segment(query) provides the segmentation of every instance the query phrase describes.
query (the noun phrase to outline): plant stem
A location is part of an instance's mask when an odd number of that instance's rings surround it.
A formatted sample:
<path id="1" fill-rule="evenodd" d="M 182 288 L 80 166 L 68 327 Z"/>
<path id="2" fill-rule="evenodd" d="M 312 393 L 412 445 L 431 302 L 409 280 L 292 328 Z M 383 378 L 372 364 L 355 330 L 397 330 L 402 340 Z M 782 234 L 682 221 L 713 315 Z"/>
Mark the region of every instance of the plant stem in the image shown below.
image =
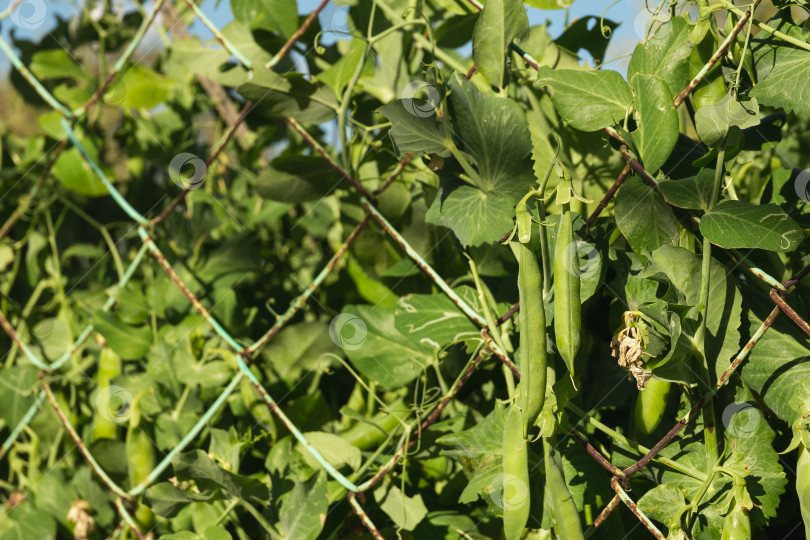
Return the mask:
<path id="1" fill-rule="evenodd" d="M 753 25 L 754 24 L 762 30 L 789 43 L 805 50 L 810 51 L 810 43 L 797 39 L 774 28 L 765 23 L 754 20 L 752 16 Z M 739 16 L 743 16 L 745 12 L 726 0 L 722 0 L 723 6 Z"/>
<path id="2" fill-rule="evenodd" d="M 577 414 L 587 419 L 590 424 L 613 439 L 622 443 L 629 447 L 640 455 L 646 455 L 650 449 L 612 429 L 571 403 L 567 403 L 567 407 Z M 700 471 L 689 466 L 662 456 L 659 454 L 653 460 L 671 468 L 683 474 L 694 478 L 705 482 L 707 475 Z"/>
<path id="3" fill-rule="evenodd" d="M 708 315 L 708 301 L 710 289 L 711 254 L 711 242 L 705 236 L 703 240 L 701 282 L 699 308 L 702 315 L 700 325 L 695 336 L 695 342 L 699 350 L 702 361 L 704 382 L 709 390 L 713 387 L 712 379 L 705 347 L 705 334 Z M 717 435 L 715 427 L 715 413 L 712 399 L 711 398 L 703 409 L 704 429 L 707 463 L 715 463 L 717 459 Z M 723 178 L 725 149 L 721 148 L 718 152 L 712 195 L 708 207 L 709 212 L 717 205 Z"/>

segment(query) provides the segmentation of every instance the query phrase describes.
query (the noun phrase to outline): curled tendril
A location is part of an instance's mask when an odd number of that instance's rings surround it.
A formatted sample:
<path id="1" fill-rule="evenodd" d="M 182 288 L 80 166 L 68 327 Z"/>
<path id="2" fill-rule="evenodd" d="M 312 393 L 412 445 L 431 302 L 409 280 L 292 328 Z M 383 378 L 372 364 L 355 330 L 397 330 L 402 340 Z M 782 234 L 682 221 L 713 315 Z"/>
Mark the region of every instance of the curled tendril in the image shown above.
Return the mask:
<path id="1" fill-rule="evenodd" d="M 609 26 L 605 24 L 604 20 L 607 13 L 611 8 L 623 0 L 614 0 L 611 4 L 606 7 L 602 14 L 600 18 L 600 30 L 602 35 L 605 39 L 609 39 L 612 34 L 612 30 Z"/>

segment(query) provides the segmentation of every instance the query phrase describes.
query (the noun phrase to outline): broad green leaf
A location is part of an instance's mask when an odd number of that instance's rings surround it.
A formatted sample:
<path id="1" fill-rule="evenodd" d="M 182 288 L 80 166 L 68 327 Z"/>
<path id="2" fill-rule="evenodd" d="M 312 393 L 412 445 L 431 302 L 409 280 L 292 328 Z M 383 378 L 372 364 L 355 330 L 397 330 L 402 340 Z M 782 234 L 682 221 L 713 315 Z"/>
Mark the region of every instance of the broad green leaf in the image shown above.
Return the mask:
<path id="1" fill-rule="evenodd" d="M 166 100 L 176 83 L 172 80 L 160 74 L 141 64 L 135 64 L 126 70 L 122 76 L 116 78 L 105 93 L 105 100 L 109 103 L 113 103 L 128 108 L 138 108 L 151 109 Z"/>
<path id="2" fill-rule="evenodd" d="M 670 528 L 674 525 L 680 526 L 680 517 L 682 508 L 686 505 L 683 493 L 678 487 L 672 484 L 661 484 L 646 492 L 638 501 L 639 508 L 649 517 L 665 525 Z"/>
<path id="3" fill-rule="evenodd" d="M 208 501 L 215 497 L 215 493 L 211 492 L 206 494 L 201 494 L 190 491 L 185 491 L 168 482 L 162 482 L 153 485 L 147 489 L 145 495 L 149 502 L 151 510 L 162 517 L 171 517 L 175 515 L 185 506 L 193 502 Z"/>
<path id="4" fill-rule="evenodd" d="M 451 91 L 450 101 L 456 121 L 454 135 L 460 139 L 465 153 L 471 156 L 481 185 L 476 188 L 446 173 L 440 173 L 440 189 L 426 217 L 428 222 L 450 227 L 463 245 L 476 245 L 495 242 L 512 227 L 515 205 L 534 180 L 531 157 L 532 144 L 526 117 L 519 105 L 511 99 L 484 94 L 462 76 L 452 76 L 449 86 Z"/>
<path id="5" fill-rule="evenodd" d="M 401 297 L 397 303 L 395 315 L 395 323 L 398 330 L 415 342 L 425 343 L 438 350 L 449 344 L 480 338 L 480 331 L 444 293 L 430 295 L 414 294 Z"/>
<path id="6" fill-rule="evenodd" d="M 761 512 L 766 519 L 776 517 L 781 495 L 785 492 L 787 479 L 781 465 L 779 456 L 773 444 L 775 434 L 755 402 L 751 399 L 751 403 L 736 401 L 725 408 L 719 419 L 726 428 L 725 435 L 730 448 L 742 458 L 742 468 L 750 474 L 747 480 L 747 488 L 755 505 L 754 513 Z"/>
<path id="7" fill-rule="evenodd" d="M 537 8 L 547 10 L 552 10 L 563 9 L 569 7 L 573 2 L 573 0 L 525 0 L 525 4 Z"/>
<path id="8" fill-rule="evenodd" d="M 779 252 L 790 252 L 797 248 L 804 238 L 803 229 L 778 206 L 774 204 L 757 205 L 735 200 L 724 200 L 701 218 L 700 232 L 713 243 L 724 248 L 756 248 Z"/>
<path id="9" fill-rule="evenodd" d="M 394 307 L 397 301 L 397 295 L 383 283 L 367 273 L 357 261 L 354 257 L 349 257 L 347 263 L 347 273 L 354 283 L 358 293 L 365 301 L 375 306 Z"/>
<path id="10" fill-rule="evenodd" d="M 316 431 L 314 432 L 306 432 L 305 435 L 309 443 L 320 452 L 327 462 L 337 468 L 348 466 L 350 470 L 355 470 L 360 467 L 362 460 L 361 450 L 340 436 L 330 433 Z M 313 469 L 317 470 L 320 466 L 308 450 L 299 443 L 296 448 Z"/>
<path id="11" fill-rule="evenodd" d="M 485 4 L 476 24 L 473 36 L 473 60 L 477 68 L 485 76 L 492 86 L 500 88 L 503 84 L 507 51 L 512 40 L 521 36 L 529 31 L 529 22 L 522 0 L 488 0 Z"/>
<path id="12" fill-rule="evenodd" d="M 148 326 L 135 327 L 127 325 L 118 319 L 115 315 L 98 310 L 94 315 L 92 322 L 95 328 L 105 339 L 108 346 L 123 359 L 135 359 L 144 358 L 152 345 L 152 332 Z"/>
<path id="13" fill-rule="evenodd" d="M 86 162 L 78 149 L 74 147 L 66 150 L 59 156 L 53 168 L 53 173 L 65 187 L 75 192 L 91 197 L 97 197 L 109 194 L 108 190 Z M 85 146 L 91 158 L 97 159 L 98 155 L 94 145 Z"/>
<path id="14" fill-rule="evenodd" d="M 333 320 L 330 326 L 330 336 L 342 348 L 351 362 L 364 376 L 379 383 L 382 387 L 391 389 L 405 386 L 433 362 L 433 349 L 430 345 L 417 342 L 402 334 L 395 326 L 394 309 L 381 306 L 358 305 L 345 307 L 342 313 Z"/>
<path id="15" fill-rule="evenodd" d="M 679 128 L 678 115 L 673 104 L 670 90 L 664 80 L 655 75 L 637 74 L 632 79 L 633 86 L 636 94 L 635 103 L 638 116 L 639 129 L 633 133 L 633 142 L 640 155 L 642 163 L 647 171 L 653 174 L 664 164 L 674 148 L 678 138 Z"/>
<path id="16" fill-rule="evenodd" d="M 407 496 L 395 485 L 391 485 L 389 489 L 381 488 L 375 491 L 374 495 L 381 508 L 392 520 L 397 527 L 407 530 L 414 530 L 419 523 L 424 519 L 428 512 L 420 494 L 412 496 Z"/>
<path id="17" fill-rule="evenodd" d="M 681 208 L 697 210 L 706 210 L 710 203 L 714 181 L 715 169 L 702 169 L 697 176 L 675 180 L 666 180 L 659 182 L 658 189 L 668 203 L 674 206 Z"/>
<path id="18" fill-rule="evenodd" d="M 321 370 L 329 366 L 330 361 L 326 354 L 338 351 L 330 338 L 328 325 L 323 321 L 302 322 L 289 325 L 282 329 L 262 351 L 262 356 L 272 366 L 275 373 L 278 377 L 291 382 L 300 377 L 302 372 L 308 370 Z"/>
<path id="19" fill-rule="evenodd" d="M 798 329 L 792 321 L 780 315 L 770 329 L 766 331 L 753 348 L 746 363 L 742 367 L 742 377 L 752 390 L 761 396 L 767 407 L 790 427 L 803 416 L 803 402 L 810 399 L 810 364 L 807 360 L 810 355 L 810 341 L 805 334 Z M 753 331 L 760 326 L 774 306 L 768 298 L 757 300 L 754 291 L 749 291 L 754 297 L 746 302 L 750 305 L 749 320 Z M 788 297 L 788 303 L 795 303 L 795 299 Z"/>
<path id="20" fill-rule="evenodd" d="M 4 532 L 0 539 L 5 540 L 27 540 L 36 538 L 38 540 L 55 540 L 57 532 L 57 522 L 49 513 L 43 510 L 34 508 L 30 502 L 24 502 L 3 513 L 3 522 L 0 526 L 0 532 Z"/>
<path id="21" fill-rule="evenodd" d="M 87 83 L 93 79 L 89 72 L 76 64 L 74 60 L 68 55 L 67 51 L 61 48 L 54 49 L 42 50 L 34 54 L 28 67 L 34 75 L 40 79 L 54 79 L 67 78 L 74 79 L 82 83 Z"/>
<path id="22" fill-rule="evenodd" d="M 354 38 L 349 45 L 349 50 L 340 57 L 340 59 L 327 69 L 320 73 L 317 78 L 328 86 L 334 91 L 336 95 L 341 95 L 346 85 L 350 81 L 359 65 L 364 59 L 366 44 L 364 40 Z"/>
<path id="23" fill-rule="evenodd" d="M 552 100 L 557 111 L 563 120 L 575 128 L 584 131 L 596 131 L 623 121 L 629 106 L 633 100 L 633 95 L 630 87 L 618 72 L 607 70 L 595 70 L 591 71 L 564 69 L 555 70 L 543 65 L 538 71 L 537 86 L 552 86 Z"/>
<path id="24" fill-rule="evenodd" d="M 691 51 L 688 37 L 692 27 L 682 17 L 673 17 L 670 21 L 660 26 L 652 36 L 636 45 L 628 67 L 627 76 L 628 80 L 632 80 L 636 74 L 656 75 L 664 80 L 671 94 L 670 101 L 690 82 L 688 61 Z"/>
<path id="25" fill-rule="evenodd" d="M 225 498 L 237 497 L 245 500 L 253 504 L 260 504 L 265 503 L 269 500 L 270 494 L 266 486 L 256 478 L 238 475 L 222 468 L 207 455 L 203 450 L 198 449 L 190 452 L 175 455 L 172 460 L 172 465 L 178 480 L 193 480 L 202 493 L 209 491 L 216 493 L 222 491 Z"/>
<path id="26" fill-rule="evenodd" d="M 262 198 L 293 204 L 297 204 L 307 201 L 319 200 L 334 190 L 339 185 L 341 178 L 329 164 L 319 156 L 280 156 L 272 161 L 269 167 L 260 174 L 256 181 L 256 191 Z"/>
<path id="27" fill-rule="evenodd" d="M 450 154 L 448 148 L 451 143 L 447 132 L 442 123 L 435 117 L 435 111 L 415 107 L 414 100 L 410 97 L 411 101 L 398 100 L 379 108 L 377 112 L 390 120 L 392 124 L 390 134 L 400 157 L 405 154 L 413 152 L 421 152 L 446 156 Z M 429 105 L 426 101 L 425 105 Z"/>
<path id="28" fill-rule="evenodd" d="M 38 368 L 27 362 L 25 364 L 15 365 L 4 369 L 0 385 L 0 418 L 5 421 L 6 425 L 16 426 L 20 421 L 33 403 L 38 392 Z"/>
<path id="29" fill-rule="evenodd" d="M 795 47 L 775 36 L 767 36 L 751 40 L 758 80 L 757 85 L 751 89 L 750 95 L 764 105 L 781 108 L 805 117 L 810 116 L 810 51 Z M 778 16 L 768 22 L 799 41 L 808 43 L 809 33 Z"/>
<path id="30" fill-rule="evenodd" d="M 673 246 L 677 244 L 678 236 L 678 222 L 671 209 L 657 192 L 650 187 L 645 185 L 641 179 L 636 177 L 630 177 L 622 186 L 617 194 L 614 211 L 617 225 L 635 252 L 639 253 L 645 248 L 653 251 L 661 246 L 668 245 Z"/>
<path id="31" fill-rule="evenodd" d="M 252 29 L 261 29 L 268 30 L 288 38 L 295 32 L 298 26 L 298 11 L 296 0 L 232 0 L 231 7 L 234 17 L 239 22 L 248 26 Z"/>
<path id="32" fill-rule="evenodd" d="M 281 531 L 288 539 L 314 540 L 320 533 L 328 511 L 327 486 L 326 475 L 319 470 L 307 482 L 297 482 L 292 490 L 281 497 L 279 501 L 280 507 L 279 514 Z"/>
<path id="33" fill-rule="evenodd" d="M 594 16 L 586 16 L 574 20 L 569 24 L 561 36 L 554 41 L 558 47 L 562 47 L 576 53 L 581 49 L 586 50 L 592 57 L 596 64 L 602 63 L 613 32 L 620 24 L 607 19 Z"/>
<path id="34" fill-rule="evenodd" d="M 760 123 L 759 108 L 756 98 L 746 102 L 740 102 L 734 99 L 729 93 L 720 101 L 712 105 L 703 106 L 696 112 L 695 117 L 696 130 L 702 142 L 711 147 L 717 147 L 730 144 L 733 139 L 741 137 L 741 129 L 755 126 Z"/>
<path id="35" fill-rule="evenodd" d="M 305 79 L 303 75 L 296 73 L 289 74 L 284 78 L 272 71 L 264 69 L 259 69 L 251 80 L 239 86 L 237 91 L 247 99 L 256 102 L 270 114 L 277 117 L 293 116 L 298 122 L 320 124 L 333 119 L 338 109 L 337 100 L 333 91 L 325 85 Z"/>

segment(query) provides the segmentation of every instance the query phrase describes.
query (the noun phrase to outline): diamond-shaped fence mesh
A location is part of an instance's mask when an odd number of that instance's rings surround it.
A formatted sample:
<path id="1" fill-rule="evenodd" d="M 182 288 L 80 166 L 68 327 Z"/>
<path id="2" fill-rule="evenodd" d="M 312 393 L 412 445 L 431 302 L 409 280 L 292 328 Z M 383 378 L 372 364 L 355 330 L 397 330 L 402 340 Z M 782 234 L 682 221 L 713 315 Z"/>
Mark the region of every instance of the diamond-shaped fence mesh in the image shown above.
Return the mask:
<path id="1" fill-rule="evenodd" d="M 18 316 L 16 326 L 8 312 L 0 312 L 0 324 L 23 358 L 39 369 L 39 388 L 33 390 L 37 396 L 17 425 L 12 427 L 0 450 L 0 458 L 15 448 L 43 407 L 52 407 L 62 426 L 99 479 L 117 497 L 116 506 L 121 521 L 112 536 L 118 538 L 128 526 L 138 539 L 146 537 L 132 517 L 140 497 L 171 466 L 173 458 L 194 442 L 246 379 L 270 410 L 327 474 L 347 490 L 347 499 L 363 524 L 376 539 L 383 537 L 361 506 L 362 494 L 379 483 L 418 440 L 419 433 L 436 421 L 481 362 L 493 354 L 519 378 L 518 370 L 507 353 L 489 335 L 488 321 L 457 293 L 384 216 L 377 206 L 377 198 L 407 168 L 412 156 L 407 154 L 372 194 L 343 168 L 294 117 L 286 117 L 287 125 L 358 193 L 363 215 L 355 229 L 349 233 L 325 265 L 263 335 L 249 345 L 231 334 L 187 283 L 154 241 L 162 223 L 183 203 L 195 187 L 197 173 L 213 166 L 228 144 L 239 139 L 243 121 L 251 111 L 252 103 L 244 103 L 241 115 L 231 106 L 217 110 L 229 127 L 205 162 L 190 153 L 176 169 L 194 160 L 195 177 L 185 183 L 182 192 L 159 213 L 151 217 L 136 210 L 116 186 L 115 179 L 99 164 L 98 151 L 82 134 L 81 124 L 93 106 L 131 65 L 133 54 L 161 12 L 169 31 L 183 38 L 189 35 L 170 2 L 157 0 L 99 87 L 83 105 L 72 110 L 53 95 L 0 36 L 0 49 L 44 102 L 60 115 L 64 136 L 50 152 L 43 172 L 28 193 L 18 196 L 18 205 L 0 229 L 0 239 L 5 238 L 38 197 L 59 155 L 74 147 L 123 212 L 131 219 L 142 245 L 130 251 L 128 264 L 118 261 L 120 279 L 100 309 L 104 314 L 116 308 L 116 296 L 151 256 L 190 304 L 231 351 L 236 368 L 191 427 L 184 432 L 179 442 L 155 464 L 141 482 L 127 490 L 109 476 L 71 423 L 71 413 L 52 385 L 97 329 L 89 323 L 65 351 L 51 362 L 23 338 L 31 329 L 23 330 L 24 320 Z M 387 460 L 373 465 L 365 474 L 345 476 L 318 451 L 274 399 L 251 368 L 252 361 L 295 316 L 331 274 L 354 241 L 373 220 L 431 281 L 480 329 L 484 346 L 424 417 L 407 426 L 400 445 Z M 747 264 L 745 258 L 733 251 L 732 255 L 745 269 L 771 287 L 769 296 L 776 305 L 715 385 L 666 435 L 631 466 L 620 470 L 572 428 L 570 434 L 611 476 L 610 485 L 615 495 L 594 520 L 588 536 L 623 502 L 656 538 L 665 538 L 652 521 L 639 509 L 627 492 L 629 478 L 659 456 L 661 452 L 723 386 L 782 312 L 810 335 L 810 326 L 786 303 L 787 292 L 810 271 L 810 266 L 783 282 Z M 269 69 L 281 62 L 329 2 L 323 0 L 266 65 L 253 65 L 239 49 L 219 31 L 194 2 L 187 0 L 185 5 L 235 59 L 251 73 Z M 653 186 L 656 182 L 629 152 L 620 134 L 608 129 L 608 134 L 619 141 L 627 165 L 586 223 L 592 224 L 625 179 L 634 172 Z M 714 65 L 751 16 L 748 9 L 701 73 L 674 101 L 679 106 L 704 74 Z M 16 0 L 0 15 L 0 20 L 10 16 L 26 1 Z M 537 69 L 538 63 L 517 46 L 512 46 L 530 67 Z M 494 324 L 500 325 L 510 319 L 519 308 L 516 304 Z M 200 83 L 213 92 L 222 87 Z M 471 1 L 478 11 L 482 7 Z"/>

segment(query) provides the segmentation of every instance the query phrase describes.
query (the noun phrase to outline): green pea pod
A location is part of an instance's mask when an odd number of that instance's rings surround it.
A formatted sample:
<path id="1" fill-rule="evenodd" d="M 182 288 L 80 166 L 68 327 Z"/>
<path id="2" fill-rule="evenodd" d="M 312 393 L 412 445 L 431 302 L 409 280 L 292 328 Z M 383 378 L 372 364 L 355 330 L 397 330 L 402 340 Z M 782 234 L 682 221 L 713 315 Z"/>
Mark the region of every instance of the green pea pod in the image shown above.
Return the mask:
<path id="1" fill-rule="evenodd" d="M 704 77 L 692 92 L 692 97 L 696 110 L 707 105 L 712 105 L 718 102 L 726 95 L 727 91 L 720 63 L 717 63 Z M 716 44 L 713 36 L 709 33 L 693 48 L 690 54 L 690 76 L 695 77 L 713 55 Z"/>
<path id="2" fill-rule="evenodd" d="M 636 400 L 634 413 L 635 427 L 635 432 L 637 437 L 643 437 L 652 433 L 658 426 L 661 422 L 665 411 L 671 387 L 671 383 L 667 381 L 662 381 L 652 377 L 648 382 L 645 389 L 640 391 Z"/>
<path id="3" fill-rule="evenodd" d="M 802 518 L 804 522 L 806 534 L 806 538 L 810 538 L 810 451 L 804 445 L 800 445 L 796 474 L 796 486 L 797 494 L 799 499 Z"/>
<path id="4" fill-rule="evenodd" d="M 140 419 L 140 412 L 137 408 L 137 397 L 133 406 L 133 413 L 130 420 L 125 442 L 128 469 L 130 485 L 134 487 L 145 481 L 156 466 L 155 448 L 149 435 L 143 428 L 139 427 Z M 140 503 L 135 508 L 135 518 L 143 526 L 150 527 L 154 522 L 154 515 L 148 507 Z"/>
<path id="5" fill-rule="evenodd" d="M 553 269 L 554 277 L 554 324 L 557 347 L 572 378 L 574 374 L 574 360 L 580 345 L 581 312 L 580 291 L 580 280 L 576 244 L 574 239 L 572 217 L 570 211 L 565 211 L 561 216 L 556 241 Z"/>
<path id="6" fill-rule="evenodd" d="M 388 439 L 387 433 L 391 432 L 399 425 L 400 421 L 398 417 L 394 414 L 383 411 L 380 411 L 371 418 L 369 422 L 359 421 L 346 431 L 340 435 L 344 440 L 362 450 L 368 450 L 377 447 Z M 406 408 L 403 400 L 398 400 L 389 406 L 391 410 L 403 410 Z"/>
<path id="7" fill-rule="evenodd" d="M 109 392 L 111 381 L 121 373 L 122 367 L 121 358 L 109 347 L 103 347 L 99 355 L 99 361 L 96 376 L 97 392 Z M 117 428 L 118 424 L 110 419 L 108 411 L 102 411 L 108 414 L 103 414 L 97 406 L 92 422 L 93 436 L 95 440 L 102 439 L 118 439 Z M 109 400 L 102 400 L 101 406 L 110 407 Z"/>
<path id="8" fill-rule="evenodd" d="M 520 402 L 523 413 L 523 437 L 527 436 L 528 426 L 533 425 L 543 407 L 546 387 L 546 367 L 547 363 L 545 310 L 543 299 L 543 279 L 536 254 L 530 243 L 520 243 L 518 247 L 519 274 L 518 278 L 520 307 L 519 315 L 520 333 L 520 348 L 519 367 L 521 375 L 520 390 Z"/>
<path id="9" fill-rule="evenodd" d="M 724 521 L 721 540 L 751 540 L 751 530 L 750 519 L 747 511 L 739 506 L 735 500 L 735 506 L 732 510 L 726 517 Z"/>
<path id="10" fill-rule="evenodd" d="M 568 489 L 563 472 L 562 463 L 559 453 L 552 446 L 555 438 L 543 438 L 547 488 L 549 490 L 553 513 L 556 520 L 561 540 L 584 540 L 580 517 L 574 501 Z"/>
<path id="11" fill-rule="evenodd" d="M 521 537 L 528 521 L 530 510 L 529 477 L 528 464 L 528 442 L 523 436 L 523 415 L 519 407 L 512 405 L 507 412 L 503 435 L 503 483 L 500 495 L 503 508 L 504 538 L 508 540 L 516 540 Z"/>
<path id="12" fill-rule="evenodd" d="M 519 242 L 523 244 L 530 242 L 531 238 L 532 218 L 526 206 L 526 204 L 521 202 L 517 205 L 516 212 L 516 219 Z"/>

